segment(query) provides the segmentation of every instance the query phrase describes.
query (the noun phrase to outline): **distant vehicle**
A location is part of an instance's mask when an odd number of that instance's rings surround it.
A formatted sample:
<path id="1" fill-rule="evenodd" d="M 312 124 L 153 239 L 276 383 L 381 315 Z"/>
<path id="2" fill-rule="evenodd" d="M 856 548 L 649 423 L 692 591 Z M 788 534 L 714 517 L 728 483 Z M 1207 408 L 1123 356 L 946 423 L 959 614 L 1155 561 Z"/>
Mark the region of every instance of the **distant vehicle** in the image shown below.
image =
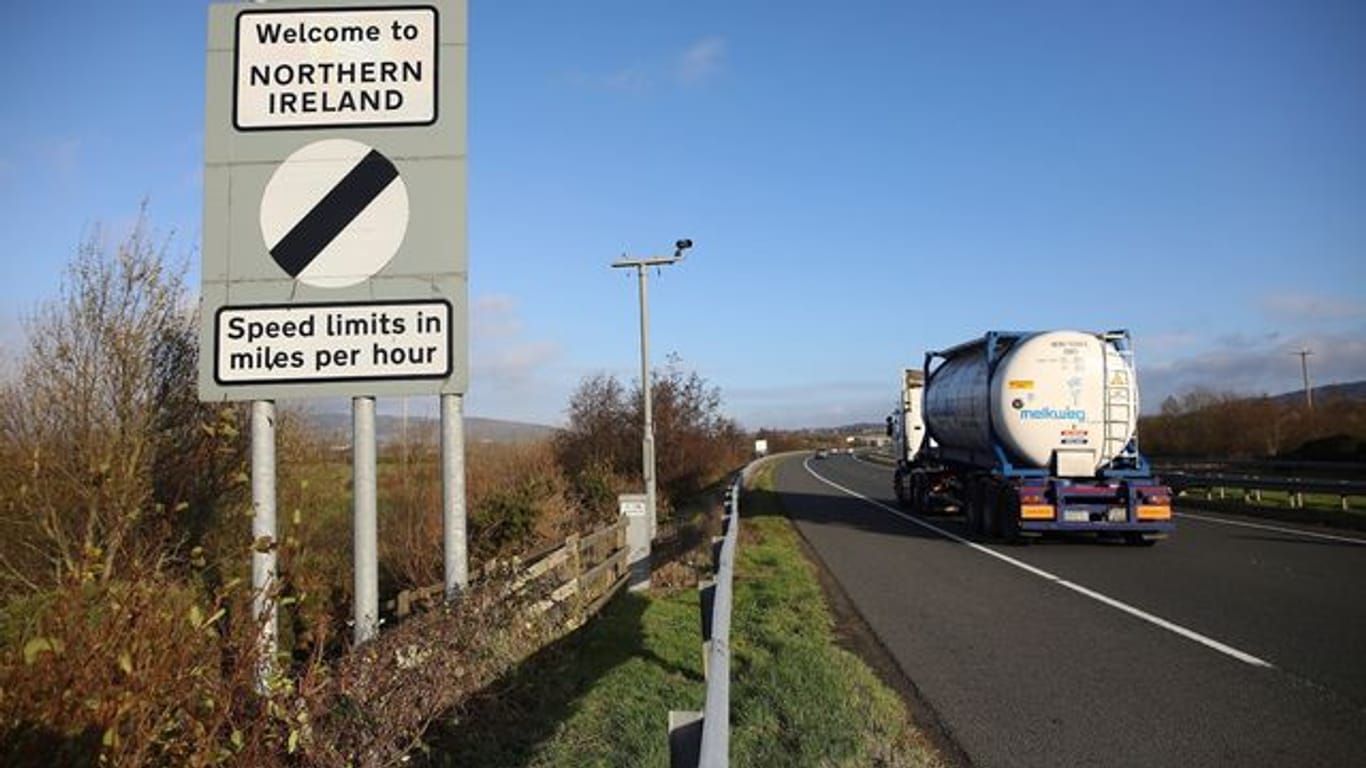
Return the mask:
<path id="1" fill-rule="evenodd" d="M 822 459 L 826 458 L 828 453 L 826 449 L 822 448 L 816 451 L 814 458 L 818 459 Z"/>
<path id="2" fill-rule="evenodd" d="M 1046 332 L 994 332 L 943 351 L 926 353 L 924 369 L 904 371 L 901 402 L 886 423 L 898 459 L 893 484 L 898 502 L 918 512 L 949 501 L 963 511 L 972 530 L 1013 540 L 1049 532 L 1096 532 L 1121 534 L 1128 543 L 1146 545 L 1165 537 L 1173 528 L 1170 489 L 1155 478 L 1137 446 L 1136 428 L 1139 403 L 1129 335 L 1124 331 L 1101 333 L 1054 331 Z"/>

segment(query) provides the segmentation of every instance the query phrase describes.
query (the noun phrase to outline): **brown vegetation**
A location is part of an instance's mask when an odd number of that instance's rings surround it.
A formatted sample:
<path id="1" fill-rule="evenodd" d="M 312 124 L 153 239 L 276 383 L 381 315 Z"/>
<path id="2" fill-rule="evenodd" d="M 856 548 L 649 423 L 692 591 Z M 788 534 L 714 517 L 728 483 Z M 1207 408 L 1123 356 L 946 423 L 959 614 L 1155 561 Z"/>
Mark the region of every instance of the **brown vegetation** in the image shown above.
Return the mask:
<path id="1" fill-rule="evenodd" d="M 1198 389 L 1179 398 L 1173 396 L 1164 401 L 1160 415 L 1140 418 L 1139 430 L 1144 453 L 1156 457 L 1239 459 L 1292 458 L 1327 460 L 1366 461 L 1366 403 L 1346 398 L 1316 400 L 1314 408 L 1269 397 L 1250 398 Z"/>
<path id="2" fill-rule="evenodd" d="M 14 379 L 4 385 L 0 429 L 0 764 L 376 765 L 397 763 L 414 749 L 427 723 L 500 675 L 544 640 L 549 629 L 514 616 L 534 594 L 510 595 L 496 576 L 471 587 L 459 603 L 408 620 L 360 648 L 350 648 L 345 627 L 351 608 L 350 459 L 305 429 L 297 411 L 282 407 L 278 424 L 280 671 L 263 697 L 256 689 L 258 661 L 249 582 L 250 523 L 245 412 L 241 407 L 197 402 L 197 319 L 187 308 L 181 270 L 165 266 L 165 250 L 141 222 L 124 242 L 110 249 L 97 234 L 88 239 L 72 263 L 62 295 L 28 324 L 30 345 Z M 616 493 L 639 489 L 639 396 L 609 377 L 587 379 L 569 405 L 570 425 L 552 442 L 474 447 L 466 458 L 470 566 L 523 551 L 616 517 Z M 380 465 L 381 597 L 442 580 L 441 496 L 438 448 L 430 435 L 425 442 L 386 450 Z M 746 448 L 736 425 L 719 415 L 720 393 L 672 362 L 653 381 L 662 509 L 740 463 Z"/>

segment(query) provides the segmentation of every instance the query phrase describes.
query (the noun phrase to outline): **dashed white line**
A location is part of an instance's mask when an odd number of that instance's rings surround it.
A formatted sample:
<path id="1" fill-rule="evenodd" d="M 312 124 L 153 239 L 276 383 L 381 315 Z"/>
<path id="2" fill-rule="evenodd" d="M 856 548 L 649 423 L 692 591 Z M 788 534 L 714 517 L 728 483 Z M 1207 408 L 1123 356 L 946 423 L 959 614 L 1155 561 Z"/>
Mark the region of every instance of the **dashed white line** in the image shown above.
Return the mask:
<path id="1" fill-rule="evenodd" d="M 829 486 L 901 518 L 911 523 L 1024 571 L 1195 642 L 1242 662 L 1256 667 L 1275 669 L 1274 665 L 1260 658 L 1213 639 L 1187 628 L 1141 610 L 1133 606 L 974 542 L 831 481 L 814 471 L 807 460 L 802 465 L 812 477 Z"/>

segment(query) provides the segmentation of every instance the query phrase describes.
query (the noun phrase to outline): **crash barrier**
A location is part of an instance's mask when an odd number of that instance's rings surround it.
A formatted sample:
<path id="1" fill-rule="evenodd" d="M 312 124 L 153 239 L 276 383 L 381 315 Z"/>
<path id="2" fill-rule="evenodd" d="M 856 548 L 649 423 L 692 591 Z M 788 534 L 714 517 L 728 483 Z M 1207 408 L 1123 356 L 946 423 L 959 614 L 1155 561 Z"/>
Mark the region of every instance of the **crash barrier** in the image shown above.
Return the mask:
<path id="1" fill-rule="evenodd" d="M 739 524 L 739 499 L 744 475 L 737 475 L 727 492 L 720 536 L 713 539 L 712 546 L 714 577 L 700 583 L 701 627 L 706 688 L 703 711 L 670 711 L 669 716 L 670 768 L 722 768 L 729 765 L 730 711 L 730 629 L 733 598 L 733 581 Z"/>

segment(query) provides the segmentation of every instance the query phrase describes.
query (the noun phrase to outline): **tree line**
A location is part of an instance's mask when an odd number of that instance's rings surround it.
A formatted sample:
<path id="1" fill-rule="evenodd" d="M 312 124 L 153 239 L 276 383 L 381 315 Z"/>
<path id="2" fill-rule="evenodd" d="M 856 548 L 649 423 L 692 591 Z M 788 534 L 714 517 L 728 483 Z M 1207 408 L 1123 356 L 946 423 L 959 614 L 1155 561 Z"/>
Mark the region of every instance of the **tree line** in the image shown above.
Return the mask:
<path id="1" fill-rule="evenodd" d="M 1162 404 L 1160 414 L 1139 418 L 1139 432 L 1144 452 L 1151 456 L 1167 458 L 1253 459 L 1285 459 L 1366 462 L 1366 402 L 1348 397 L 1317 398 L 1312 406 L 1283 398 L 1241 396 L 1231 393 L 1199 389 L 1180 396 L 1169 396 Z"/>

